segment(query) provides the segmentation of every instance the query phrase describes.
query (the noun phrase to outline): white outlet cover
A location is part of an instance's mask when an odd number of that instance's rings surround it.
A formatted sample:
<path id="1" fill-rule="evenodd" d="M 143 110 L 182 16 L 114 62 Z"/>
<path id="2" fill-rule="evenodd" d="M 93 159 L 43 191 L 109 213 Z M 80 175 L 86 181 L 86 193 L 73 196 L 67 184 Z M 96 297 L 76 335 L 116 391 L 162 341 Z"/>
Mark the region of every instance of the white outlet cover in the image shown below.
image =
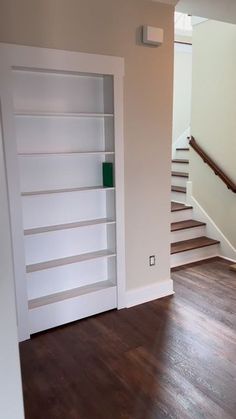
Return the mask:
<path id="1" fill-rule="evenodd" d="M 149 257 L 149 265 L 151 266 L 155 266 L 155 256 L 153 255 Z"/>

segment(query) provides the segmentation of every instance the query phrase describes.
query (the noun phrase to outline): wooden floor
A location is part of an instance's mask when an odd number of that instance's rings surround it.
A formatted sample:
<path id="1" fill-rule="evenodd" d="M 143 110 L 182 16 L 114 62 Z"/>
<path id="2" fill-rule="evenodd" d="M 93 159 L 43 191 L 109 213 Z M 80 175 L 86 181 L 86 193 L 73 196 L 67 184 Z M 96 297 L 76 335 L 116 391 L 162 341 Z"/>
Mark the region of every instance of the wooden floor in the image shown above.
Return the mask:
<path id="1" fill-rule="evenodd" d="M 131 309 L 110 312 L 38 335 L 31 340 L 20 344 L 26 419 L 158 419 L 167 418 L 186 419 L 202 418 L 223 419 L 236 418 L 236 273 L 229 269 L 229 263 L 219 259 L 184 268 L 177 268 L 172 274 L 176 292 L 175 296 L 138 306 Z"/>

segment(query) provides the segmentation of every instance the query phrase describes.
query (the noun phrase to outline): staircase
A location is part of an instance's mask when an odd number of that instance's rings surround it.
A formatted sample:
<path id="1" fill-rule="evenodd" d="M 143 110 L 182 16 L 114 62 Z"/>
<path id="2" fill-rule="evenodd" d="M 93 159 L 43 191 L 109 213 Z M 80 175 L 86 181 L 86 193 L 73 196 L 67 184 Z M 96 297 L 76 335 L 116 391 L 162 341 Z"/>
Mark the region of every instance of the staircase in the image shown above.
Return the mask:
<path id="1" fill-rule="evenodd" d="M 219 254 L 219 241 L 210 238 L 206 236 L 206 224 L 200 221 L 193 219 L 193 207 L 186 205 L 186 186 L 189 176 L 189 162 L 188 158 L 189 148 L 187 147 L 177 148 L 175 153 L 175 157 L 172 161 L 171 205 L 171 267 L 175 267 L 207 258 L 213 257 Z"/>

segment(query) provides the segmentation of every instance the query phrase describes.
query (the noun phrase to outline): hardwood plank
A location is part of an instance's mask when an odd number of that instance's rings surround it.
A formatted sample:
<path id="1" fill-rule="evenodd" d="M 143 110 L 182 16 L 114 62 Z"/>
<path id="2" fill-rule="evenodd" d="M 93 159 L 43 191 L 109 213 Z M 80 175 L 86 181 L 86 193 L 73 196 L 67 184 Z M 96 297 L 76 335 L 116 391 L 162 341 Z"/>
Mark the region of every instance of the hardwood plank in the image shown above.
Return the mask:
<path id="1" fill-rule="evenodd" d="M 20 344 L 20 349 L 26 419 L 41 419 L 45 418 L 60 419 L 122 419 L 177 419 L 235 419 L 236 391 L 235 385 L 236 373 L 236 296 L 235 273 L 229 269 L 231 263 L 218 257 L 210 260 L 193 264 L 183 268 L 173 269 L 172 274 L 176 295 L 128 309 L 113 311 L 86 319 L 36 335 L 31 340 Z"/>
<path id="2" fill-rule="evenodd" d="M 213 245 L 221 243 L 219 241 L 215 240 L 212 239 L 205 236 L 204 236 L 196 238 L 182 241 L 174 243 L 171 244 L 171 254 L 175 254 L 177 253 L 184 252 L 196 249 Z"/>
<path id="3" fill-rule="evenodd" d="M 184 229 L 194 228 L 207 225 L 206 224 L 206 223 L 201 222 L 196 220 L 187 220 L 183 221 L 171 223 L 171 232 L 175 231 L 186 230 Z"/>

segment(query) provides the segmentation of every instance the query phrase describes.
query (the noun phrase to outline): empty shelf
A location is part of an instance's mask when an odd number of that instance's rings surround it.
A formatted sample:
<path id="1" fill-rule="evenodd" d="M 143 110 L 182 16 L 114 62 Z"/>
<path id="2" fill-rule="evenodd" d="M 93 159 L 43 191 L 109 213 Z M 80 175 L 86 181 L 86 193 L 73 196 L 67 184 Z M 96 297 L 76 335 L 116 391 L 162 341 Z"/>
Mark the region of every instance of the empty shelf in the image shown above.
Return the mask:
<path id="1" fill-rule="evenodd" d="M 112 257 L 116 255 L 115 253 L 106 249 L 103 250 L 81 254 L 58 259 L 51 260 L 34 264 L 28 265 L 26 267 L 26 273 L 30 273 L 42 270 L 49 269 L 70 264 L 82 262 L 98 258 L 108 257 Z"/>
<path id="2" fill-rule="evenodd" d="M 66 151 L 62 151 L 60 152 L 46 152 L 26 153 L 18 153 L 18 156 L 21 157 L 38 157 L 57 156 L 62 156 L 77 155 L 75 154 L 82 155 L 100 155 L 98 154 L 105 155 L 113 155 L 114 153 L 114 151 L 72 151 L 70 152 Z"/>
<path id="3" fill-rule="evenodd" d="M 14 112 L 15 116 L 30 117 L 92 117 L 90 118 L 99 117 L 112 117 L 115 115 L 111 113 L 99 113 L 69 112 L 59 112 L 43 111 L 39 111 L 21 110 L 23 111 L 18 111 Z"/>
<path id="4" fill-rule="evenodd" d="M 47 226 L 34 228 L 24 230 L 24 235 L 31 235 L 44 233 L 61 230 L 77 228 L 96 225 L 103 224 L 114 224 L 116 221 L 110 218 L 103 218 L 99 219 L 95 219 L 78 222 L 69 223 L 56 225 Z"/>
<path id="5" fill-rule="evenodd" d="M 64 291 L 34 299 L 29 301 L 28 305 L 29 309 L 33 309 L 50 304 L 56 303 L 67 299 L 79 297 L 79 296 L 106 289 L 107 288 L 115 287 L 116 285 L 110 280 L 106 280 L 89 285 Z"/>
<path id="6" fill-rule="evenodd" d="M 37 195 L 52 194 L 59 193 L 76 192 L 94 190 L 114 190 L 114 187 L 113 187 L 93 186 L 91 187 L 87 187 L 69 188 L 60 189 L 48 190 L 34 191 L 26 192 L 22 192 L 21 195 L 24 196 L 32 196 Z"/>

